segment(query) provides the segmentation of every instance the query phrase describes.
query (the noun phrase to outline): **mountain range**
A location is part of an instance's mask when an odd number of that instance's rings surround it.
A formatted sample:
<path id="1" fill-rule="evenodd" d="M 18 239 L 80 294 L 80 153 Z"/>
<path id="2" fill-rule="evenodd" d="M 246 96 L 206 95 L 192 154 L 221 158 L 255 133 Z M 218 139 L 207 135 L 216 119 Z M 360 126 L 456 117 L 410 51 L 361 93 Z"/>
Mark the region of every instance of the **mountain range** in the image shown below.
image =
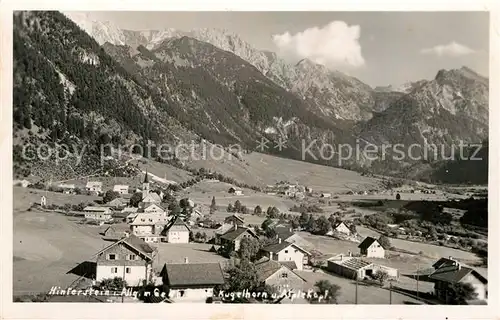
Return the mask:
<path id="1" fill-rule="evenodd" d="M 124 135 L 132 141 L 172 142 L 197 138 L 224 145 L 238 143 L 251 151 L 259 139 L 286 139 L 289 147 L 285 152 L 270 151 L 286 157 L 300 158 L 303 143 L 320 142 L 355 144 L 358 139 L 370 144 L 444 144 L 449 146 L 460 141 L 470 143 L 481 142 L 488 137 L 488 79 L 467 68 L 438 71 L 434 79 L 413 81 L 397 88 L 387 87 L 372 88 L 358 79 L 330 69 L 306 59 L 291 65 L 272 52 L 256 49 L 236 35 L 224 30 L 203 29 L 184 31 L 172 29 L 139 31 L 123 30 L 107 22 L 93 21 L 86 16 L 70 15 L 72 21 L 59 12 L 18 13 L 14 28 L 15 80 L 15 121 L 19 133 L 32 123 L 43 128 L 57 140 L 78 136 L 79 132 L 69 128 L 68 119 L 78 118 L 85 130 L 90 120 L 99 119 L 92 127 L 93 139 L 123 140 Z M 359 159 L 350 159 L 343 164 L 352 168 L 368 166 L 387 174 L 399 174 L 416 164 L 414 160 L 406 160 L 395 163 L 368 159 L 362 155 Z M 44 79 L 34 71 L 26 55 L 40 61 L 49 76 Z M 338 155 L 333 154 L 329 161 L 318 161 L 333 165 Z M 47 101 L 47 96 L 53 95 L 50 91 L 62 92 Z M 45 113 L 55 107 L 57 116 Z M 26 102 L 20 95 L 35 96 Z M 125 116 L 114 110 L 127 112 Z M 320 145 L 312 150 L 319 151 Z"/>

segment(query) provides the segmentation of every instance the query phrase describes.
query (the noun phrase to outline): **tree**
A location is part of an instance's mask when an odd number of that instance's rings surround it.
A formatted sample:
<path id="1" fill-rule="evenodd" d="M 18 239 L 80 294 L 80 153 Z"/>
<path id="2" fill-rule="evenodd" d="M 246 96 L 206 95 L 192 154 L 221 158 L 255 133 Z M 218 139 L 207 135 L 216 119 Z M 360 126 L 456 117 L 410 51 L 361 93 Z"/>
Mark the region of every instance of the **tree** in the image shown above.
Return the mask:
<path id="1" fill-rule="evenodd" d="M 261 228 L 265 233 L 269 228 L 270 226 L 273 222 L 273 220 L 269 218 L 267 218 L 262 222 L 261 227 Z"/>
<path id="2" fill-rule="evenodd" d="M 254 214 L 257 215 L 261 215 L 262 213 L 262 207 L 261 209 L 260 205 L 257 205 L 254 209 Z"/>
<path id="3" fill-rule="evenodd" d="M 276 207 L 268 207 L 267 212 L 267 216 L 270 218 L 278 218 L 278 216 L 280 212 L 278 208 Z"/>
<path id="4" fill-rule="evenodd" d="M 333 284 L 327 280 L 320 280 L 315 283 L 315 288 L 316 286 L 318 295 L 322 295 L 324 297 L 322 301 L 326 303 L 336 303 L 337 299 L 340 294 L 340 286 Z"/>
<path id="5" fill-rule="evenodd" d="M 170 215 L 178 215 L 180 214 L 182 210 L 178 203 L 177 202 L 173 202 L 169 204 L 168 208 L 170 211 Z"/>
<path id="6" fill-rule="evenodd" d="M 298 219 L 296 218 L 293 219 L 289 222 L 292 224 L 292 228 L 295 229 L 296 229 L 301 226 L 300 225 L 300 224 Z"/>
<path id="7" fill-rule="evenodd" d="M 321 235 L 326 235 L 331 228 L 331 224 L 325 216 L 320 216 L 316 221 L 316 227 L 314 231 L 318 234 Z"/>
<path id="8" fill-rule="evenodd" d="M 430 226 L 432 227 L 429 227 L 429 231 L 428 234 L 431 240 L 435 241 L 438 240 L 438 235 L 435 227 L 434 226 Z"/>
<path id="9" fill-rule="evenodd" d="M 241 205 L 242 206 L 240 201 L 238 200 L 236 200 L 234 204 L 234 212 L 238 212 L 239 213 L 241 209 Z"/>
<path id="10" fill-rule="evenodd" d="M 401 198 L 400 194 L 398 192 L 396 195 L 396 200 L 400 200 Z"/>
<path id="11" fill-rule="evenodd" d="M 456 283 L 448 287 L 448 292 L 447 294 L 450 304 L 460 305 L 467 304 L 467 300 L 473 300 L 477 298 L 477 294 L 473 286 L 469 283 Z"/>
<path id="12" fill-rule="evenodd" d="M 316 221 L 317 220 L 313 218 L 312 214 L 309 214 L 309 219 L 306 226 L 306 230 L 311 232 L 312 231 L 316 230 L 317 226 Z"/>
<path id="13" fill-rule="evenodd" d="M 175 203 L 177 203 L 177 199 L 173 195 L 168 192 L 165 195 L 163 200 L 170 205 L 170 204 Z"/>
<path id="14" fill-rule="evenodd" d="M 197 231 L 195 235 L 194 234 L 194 239 L 197 241 L 201 240 L 202 235 L 201 232 Z"/>
<path id="15" fill-rule="evenodd" d="M 380 282 L 381 285 L 383 286 L 385 282 L 386 282 L 389 277 L 389 275 L 387 271 L 383 270 L 377 270 L 373 276 L 374 279 Z"/>
<path id="16" fill-rule="evenodd" d="M 179 206 L 183 209 L 190 207 L 190 203 L 188 198 L 184 198 L 179 201 Z"/>
<path id="17" fill-rule="evenodd" d="M 227 212 L 234 212 L 234 208 L 232 204 L 230 202 L 227 207 Z"/>
<path id="18" fill-rule="evenodd" d="M 133 194 L 129 201 L 130 205 L 134 207 L 138 207 L 139 204 L 142 200 L 142 194 L 143 193 L 137 192 Z"/>
<path id="19" fill-rule="evenodd" d="M 378 241 L 383 248 L 386 249 L 390 249 L 392 247 L 390 242 L 389 238 L 383 235 L 381 235 L 378 240 Z"/>
<path id="20" fill-rule="evenodd" d="M 210 214 L 213 214 L 217 209 L 216 200 L 215 202 L 215 197 L 213 197 L 212 200 L 210 208 Z"/>
<path id="21" fill-rule="evenodd" d="M 114 278 L 109 278 L 101 280 L 99 287 L 102 290 L 117 291 L 121 291 L 122 289 L 127 287 L 127 282 L 120 277 L 116 277 Z"/>
<path id="22" fill-rule="evenodd" d="M 117 192 L 112 190 L 107 190 L 103 198 L 103 202 L 106 203 L 107 203 L 119 197 L 121 195 Z"/>
<path id="23" fill-rule="evenodd" d="M 307 227 L 309 220 L 310 217 L 306 212 L 302 212 L 299 218 L 299 224 L 301 228 L 305 229 Z"/>
<path id="24" fill-rule="evenodd" d="M 239 252 L 241 259 L 245 259 L 251 261 L 252 261 L 256 258 L 258 253 L 260 249 L 260 244 L 258 240 L 254 238 L 246 237 L 241 240 L 240 245 L 240 250 Z"/>
<path id="25" fill-rule="evenodd" d="M 240 292 L 246 289 L 251 292 L 253 290 L 259 285 L 257 274 L 255 267 L 250 261 L 246 259 L 242 259 L 238 266 L 232 267 L 227 270 L 227 274 L 229 275 L 227 283 L 227 288 L 229 292 Z"/>

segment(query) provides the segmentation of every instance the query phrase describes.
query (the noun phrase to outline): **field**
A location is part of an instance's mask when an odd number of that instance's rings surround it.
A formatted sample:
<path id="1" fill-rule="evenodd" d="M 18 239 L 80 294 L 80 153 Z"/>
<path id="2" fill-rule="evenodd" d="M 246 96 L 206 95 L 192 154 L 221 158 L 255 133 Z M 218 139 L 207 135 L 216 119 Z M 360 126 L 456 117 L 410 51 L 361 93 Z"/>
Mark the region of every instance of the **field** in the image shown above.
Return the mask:
<path id="1" fill-rule="evenodd" d="M 397 248 L 406 250 L 417 253 L 422 251 L 424 256 L 428 257 L 434 260 L 443 257 L 447 257 L 452 256 L 452 257 L 465 262 L 473 262 L 481 260 L 473 253 L 452 248 L 442 246 L 438 246 L 424 243 L 409 241 L 400 239 L 394 239 L 390 238 L 391 244 Z M 379 233 L 373 230 L 364 227 L 358 226 L 357 229 L 360 233 L 367 236 L 378 237 Z"/>
<path id="2" fill-rule="evenodd" d="M 99 227 L 78 224 L 76 219 L 56 213 L 27 210 L 34 203 L 39 203 L 41 195 L 46 195 L 49 204 L 77 204 L 81 202 L 89 203 L 100 198 L 92 196 L 72 195 L 14 187 L 14 259 L 14 294 L 17 295 L 48 290 L 53 286 L 65 287 L 77 279 L 77 275 L 67 274 L 70 270 L 86 260 L 92 261 L 92 255 L 110 243 L 102 240 L 99 235 Z M 230 184 L 205 180 L 178 193 L 179 198 L 188 197 L 204 207 L 209 207 L 214 196 L 219 209 L 210 217 L 220 222 L 233 213 L 226 212 L 227 205 L 238 200 L 251 210 L 258 204 L 265 210 L 270 206 L 275 206 L 285 213 L 297 202 L 286 197 L 263 194 L 249 189 L 243 189 L 245 195 L 237 196 L 227 193 Z M 391 244 L 397 248 L 423 254 L 411 255 L 390 251 L 391 259 L 383 259 L 376 262 L 399 269 L 403 273 L 416 271 L 417 267 L 422 269 L 427 268 L 438 258 L 451 256 L 466 263 L 470 263 L 479 260 L 474 254 L 454 249 L 397 239 L 391 239 Z M 159 252 L 156 265 L 157 271 L 165 262 L 182 263 L 186 257 L 191 262 L 221 262 L 225 259 L 209 251 L 211 245 L 192 243 L 190 244 L 159 244 Z M 358 252 L 357 243 L 312 235 L 305 232 L 300 232 L 301 236 L 312 244 L 325 255 L 333 255 L 339 253 Z M 317 278 L 325 277 L 343 288 L 338 303 L 353 303 L 354 291 L 352 281 L 322 273 L 302 272 L 308 281 L 308 285 L 313 285 Z M 314 215 L 328 215 L 338 210 L 338 202 L 367 201 L 379 199 L 390 199 L 386 193 L 373 196 L 341 195 L 337 198 L 324 199 L 331 203 L 327 206 L 322 205 L 326 212 Z M 388 291 L 380 288 L 364 286 L 358 289 L 360 294 L 359 303 L 388 303 Z M 260 225 L 265 217 L 250 215 L 243 215 L 246 224 Z M 415 303 L 412 299 L 400 294 L 393 293 L 393 303 Z M 359 226 L 357 231 L 363 236 L 379 236 L 378 232 Z M 402 201 L 389 201 L 386 206 L 397 207 L 407 202 L 406 194 L 402 194 Z M 357 213 L 368 214 L 375 212 L 373 208 L 359 208 L 351 206 Z M 107 178 L 107 184 L 120 183 L 122 178 Z M 210 236 L 214 230 L 202 229 L 193 229 L 193 232 L 205 232 Z M 415 285 L 408 279 L 402 280 L 411 289 Z M 330 181 L 330 185 L 341 186 L 340 180 Z M 430 195 L 414 194 L 407 194 L 412 197 L 426 197 Z M 321 178 L 308 178 L 320 183 Z M 310 199 L 310 203 L 318 203 L 318 199 Z M 180 170 L 178 178 L 187 178 L 181 176 L 184 171 Z M 142 182 L 137 176 L 137 184 Z M 159 171 L 155 175 L 162 176 Z"/>
<path id="3" fill-rule="evenodd" d="M 305 285 L 306 289 L 313 288 L 316 282 L 322 280 L 326 280 L 341 287 L 339 296 L 337 299 L 338 304 L 355 304 L 356 300 L 356 286 L 354 281 L 323 272 L 295 271 L 307 281 Z M 392 298 L 389 297 L 390 291 L 376 286 L 371 286 L 360 283 L 358 286 L 358 304 L 389 304 L 391 298 L 393 304 L 422 304 L 422 302 L 407 296 L 392 291 Z M 429 287 L 424 287 L 426 291 Z"/>
<path id="4" fill-rule="evenodd" d="M 359 173 L 342 169 L 332 167 L 317 165 L 305 162 L 281 158 L 256 152 L 242 155 L 242 160 L 232 157 L 226 156 L 226 158 L 221 160 L 208 159 L 204 160 L 193 160 L 186 162 L 190 167 L 210 169 L 221 173 L 225 176 L 232 177 L 238 181 L 244 182 L 250 185 L 266 186 L 281 181 L 288 181 L 292 183 L 297 183 L 311 187 L 316 191 L 325 192 L 341 192 L 353 189 L 366 190 L 364 189 L 376 188 L 379 184 L 380 180 L 376 178 L 363 177 Z"/>
<path id="5" fill-rule="evenodd" d="M 287 212 L 296 202 L 291 199 L 288 199 L 284 197 L 276 196 L 254 191 L 250 189 L 243 189 L 243 195 L 237 195 L 229 194 L 228 189 L 233 186 L 227 183 L 205 180 L 179 193 L 180 198 L 187 197 L 191 199 L 196 203 L 207 206 L 210 206 L 213 197 L 215 197 L 217 206 L 219 206 L 219 211 L 225 211 L 229 203 L 233 204 L 238 199 L 241 203 L 241 204 L 252 210 L 259 204 L 264 211 L 270 206 L 275 206 L 283 212 Z"/>
<path id="6" fill-rule="evenodd" d="M 14 294 L 26 294 L 30 292 L 39 292 L 48 290 L 53 286 L 66 286 L 75 280 L 78 276 L 66 273 L 83 261 L 90 259 L 92 255 L 107 244 L 98 237 L 98 227 L 83 226 L 78 224 L 62 214 L 36 211 L 25 211 L 34 202 L 40 202 L 41 191 L 30 193 L 30 189 L 14 188 L 14 208 L 13 223 L 14 227 L 13 246 L 13 280 Z M 94 197 L 82 196 L 72 196 L 48 192 L 48 203 L 58 203 L 56 204 L 87 202 L 92 201 Z"/>

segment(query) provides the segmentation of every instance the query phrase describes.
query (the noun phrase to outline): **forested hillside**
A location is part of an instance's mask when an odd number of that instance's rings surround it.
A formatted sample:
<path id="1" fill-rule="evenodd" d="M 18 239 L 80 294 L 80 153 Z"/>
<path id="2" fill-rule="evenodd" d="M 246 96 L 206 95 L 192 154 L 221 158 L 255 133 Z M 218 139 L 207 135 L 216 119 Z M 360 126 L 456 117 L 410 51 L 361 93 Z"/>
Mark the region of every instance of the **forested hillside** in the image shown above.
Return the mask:
<path id="1" fill-rule="evenodd" d="M 93 39 L 70 20 L 58 12 L 17 12 L 14 17 L 14 111 L 15 159 L 20 161 L 17 172 L 26 175 L 35 162 L 25 161 L 20 156 L 20 146 L 28 142 L 37 143 L 64 144 L 81 148 L 85 145 L 87 149 L 81 169 L 86 172 L 85 164 L 95 166 L 99 144 L 108 143 L 118 144 L 133 143 L 144 144 L 149 140 L 159 142 L 171 142 L 190 133 L 164 111 L 169 103 L 159 99 L 155 105 L 148 88 L 144 87 L 102 49 Z M 72 170 L 78 170 L 73 166 L 68 163 Z"/>

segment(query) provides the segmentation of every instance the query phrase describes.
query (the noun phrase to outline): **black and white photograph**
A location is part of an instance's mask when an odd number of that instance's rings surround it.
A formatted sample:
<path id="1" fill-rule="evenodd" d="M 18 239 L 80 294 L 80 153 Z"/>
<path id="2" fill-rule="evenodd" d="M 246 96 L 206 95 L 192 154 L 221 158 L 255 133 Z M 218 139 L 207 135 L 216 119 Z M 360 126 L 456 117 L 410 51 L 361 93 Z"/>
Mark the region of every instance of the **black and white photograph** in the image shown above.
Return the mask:
<path id="1" fill-rule="evenodd" d="M 211 304 L 282 304 L 275 309 L 304 305 L 373 305 L 432 306 L 486 307 L 497 304 L 488 295 L 488 236 L 492 221 L 488 203 L 490 121 L 490 12 L 483 11 L 285 11 L 149 11 L 146 6 L 140 10 L 12 10 L 12 83 L 12 111 L 2 121 L 10 122 L 12 142 L 12 180 L 12 237 L 12 283 L 6 282 L 14 305 L 36 303 L 183 304 L 183 308 Z"/>

